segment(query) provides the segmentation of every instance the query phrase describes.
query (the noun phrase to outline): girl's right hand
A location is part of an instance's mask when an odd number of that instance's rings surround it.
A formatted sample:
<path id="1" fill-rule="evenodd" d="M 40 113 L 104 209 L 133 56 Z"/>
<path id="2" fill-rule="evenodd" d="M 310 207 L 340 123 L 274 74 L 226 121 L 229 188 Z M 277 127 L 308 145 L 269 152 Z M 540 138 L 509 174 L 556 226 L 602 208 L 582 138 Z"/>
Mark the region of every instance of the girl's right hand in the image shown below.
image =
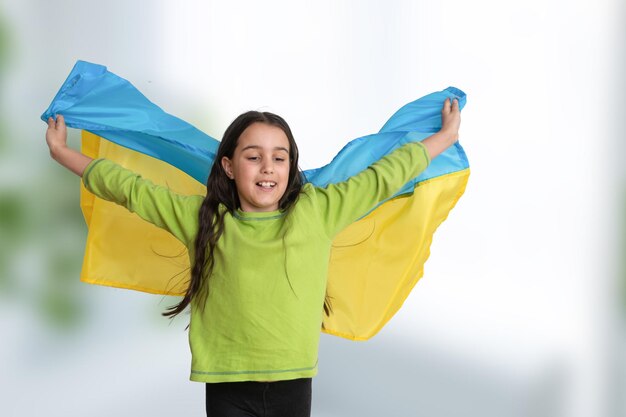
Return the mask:
<path id="1" fill-rule="evenodd" d="M 55 121 L 51 116 L 48 120 L 48 127 L 46 133 L 46 141 L 49 147 L 51 154 L 55 153 L 60 149 L 67 147 L 67 129 L 62 115 L 58 115 Z"/>
<path id="2" fill-rule="evenodd" d="M 62 115 L 58 115 L 55 121 L 51 116 L 48 120 L 48 127 L 46 133 L 46 141 L 49 147 L 51 157 L 59 163 L 78 175 L 82 176 L 87 166 L 93 159 L 67 146 L 67 129 Z"/>
<path id="3" fill-rule="evenodd" d="M 459 136 L 458 132 L 460 127 L 460 121 L 461 123 L 459 104 L 456 98 L 451 103 L 449 98 L 447 98 L 444 103 L 442 111 L 442 126 L 441 131 L 451 136 L 454 141 L 458 140 Z"/>

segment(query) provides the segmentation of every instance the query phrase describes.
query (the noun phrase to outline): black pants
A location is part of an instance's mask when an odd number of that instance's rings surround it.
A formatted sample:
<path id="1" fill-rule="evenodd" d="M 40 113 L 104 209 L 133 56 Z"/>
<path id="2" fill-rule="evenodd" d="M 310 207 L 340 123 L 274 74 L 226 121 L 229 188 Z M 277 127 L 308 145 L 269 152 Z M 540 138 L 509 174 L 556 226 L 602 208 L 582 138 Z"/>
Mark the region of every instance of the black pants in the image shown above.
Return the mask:
<path id="1" fill-rule="evenodd" d="M 206 411 L 208 417 L 310 417 L 312 392 L 312 377 L 292 380 L 269 382 L 258 382 L 252 381 L 236 382 L 206 383 Z"/>

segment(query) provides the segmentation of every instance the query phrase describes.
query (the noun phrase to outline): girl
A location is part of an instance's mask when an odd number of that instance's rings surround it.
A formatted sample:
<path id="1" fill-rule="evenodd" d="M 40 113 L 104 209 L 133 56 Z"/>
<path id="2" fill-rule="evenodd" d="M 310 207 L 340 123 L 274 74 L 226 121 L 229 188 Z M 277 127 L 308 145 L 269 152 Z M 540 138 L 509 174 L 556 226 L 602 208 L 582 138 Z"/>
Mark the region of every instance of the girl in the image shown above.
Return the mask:
<path id="1" fill-rule="evenodd" d="M 317 371 L 317 357 L 323 310 L 329 315 L 330 305 L 325 301 L 326 279 L 331 244 L 336 234 L 365 214 L 379 202 L 391 196 L 411 179 L 419 175 L 433 159 L 458 139 L 460 116 L 458 101 L 446 99 L 443 105 L 441 130 L 420 142 L 408 143 L 382 158 L 367 169 L 345 181 L 322 188 L 303 183 L 298 166 L 298 150 L 289 126 L 281 117 L 267 112 L 247 112 L 235 119 L 225 132 L 208 179 L 206 197 L 179 195 L 105 159 L 94 160 L 66 146 L 67 134 L 63 116 L 48 119 L 46 138 L 52 158 L 81 177 L 86 188 L 97 196 L 124 206 L 144 219 L 168 231 L 187 246 L 192 267 L 190 282 L 183 300 L 163 314 L 172 318 L 190 305 L 191 312 L 189 335 L 192 358 L 191 380 L 206 383 L 206 410 L 208 416 L 309 416 L 311 407 L 311 382 Z"/>

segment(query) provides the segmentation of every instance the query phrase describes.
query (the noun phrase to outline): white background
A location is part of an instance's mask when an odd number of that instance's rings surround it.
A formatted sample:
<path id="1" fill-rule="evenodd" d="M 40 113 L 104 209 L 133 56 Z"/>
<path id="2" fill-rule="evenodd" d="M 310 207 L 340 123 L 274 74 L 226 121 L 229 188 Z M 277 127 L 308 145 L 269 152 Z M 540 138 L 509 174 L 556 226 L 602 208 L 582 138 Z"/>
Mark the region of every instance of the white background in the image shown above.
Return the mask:
<path id="1" fill-rule="evenodd" d="M 27 186 L 36 181 L 55 188 L 38 173 L 51 163 L 44 140 L 44 125 L 38 119 L 78 58 L 104 65 L 133 84 L 155 103 L 218 139 L 237 114 L 250 109 L 275 111 L 289 122 L 299 144 L 303 169 L 325 165 L 348 140 L 376 131 L 402 104 L 452 85 L 468 93 L 459 136 L 473 169 L 466 193 L 437 232 L 423 278 L 395 318 L 372 341 L 357 343 L 322 335 L 318 376 L 314 380 L 313 416 L 626 416 L 625 394 L 623 282 L 619 281 L 623 229 L 623 128 L 625 52 L 624 4 L 617 1 L 388 1 L 107 1 L 7 1 L 0 6 L 5 25 L 11 29 L 11 57 L 3 75 L 2 110 L 11 127 L 11 151 L 30 160 L 4 159 L 0 184 Z M 170 302 L 154 296 L 82 284 L 78 290 L 91 309 L 82 330 L 68 334 L 45 327 L 27 305 L 5 300 L 0 304 L 0 414 L 12 416 L 204 415 L 204 385 L 187 381 L 190 361 L 183 316 L 171 324 L 157 316 Z M 33 287 L 37 286 L 38 265 L 27 252 L 20 268 Z M 75 131 L 69 139 L 78 146 Z"/>

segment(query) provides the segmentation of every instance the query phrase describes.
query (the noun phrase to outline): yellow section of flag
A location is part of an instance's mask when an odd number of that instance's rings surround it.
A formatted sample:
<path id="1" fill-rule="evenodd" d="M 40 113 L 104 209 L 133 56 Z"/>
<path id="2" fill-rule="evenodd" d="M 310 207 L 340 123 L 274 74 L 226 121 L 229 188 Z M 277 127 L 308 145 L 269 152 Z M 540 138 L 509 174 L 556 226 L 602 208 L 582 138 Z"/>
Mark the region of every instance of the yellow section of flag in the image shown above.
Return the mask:
<path id="1" fill-rule="evenodd" d="M 323 332 L 353 340 L 366 340 L 375 335 L 399 309 L 423 273 L 423 267 L 429 255 L 433 235 L 464 192 L 469 176 L 469 168 L 419 183 L 412 194 L 397 197 L 385 203 L 341 232 L 334 241 L 331 253 L 327 289 L 332 301 L 333 314 L 324 318 Z M 80 280 L 88 283 L 130 289 L 157 294 L 180 295 L 184 293 L 190 277 L 190 262 L 187 248 L 170 234 L 145 221 L 122 207 L 95 197 L 81 185 L 81 207 L 89 230 Z M 107 158 L 181 194 L 205 195 L 206 187 L 178 169 L 164 162 L 117 145 L 83 130 L 82 137 L 82 152 L 93 158 Z"/>

